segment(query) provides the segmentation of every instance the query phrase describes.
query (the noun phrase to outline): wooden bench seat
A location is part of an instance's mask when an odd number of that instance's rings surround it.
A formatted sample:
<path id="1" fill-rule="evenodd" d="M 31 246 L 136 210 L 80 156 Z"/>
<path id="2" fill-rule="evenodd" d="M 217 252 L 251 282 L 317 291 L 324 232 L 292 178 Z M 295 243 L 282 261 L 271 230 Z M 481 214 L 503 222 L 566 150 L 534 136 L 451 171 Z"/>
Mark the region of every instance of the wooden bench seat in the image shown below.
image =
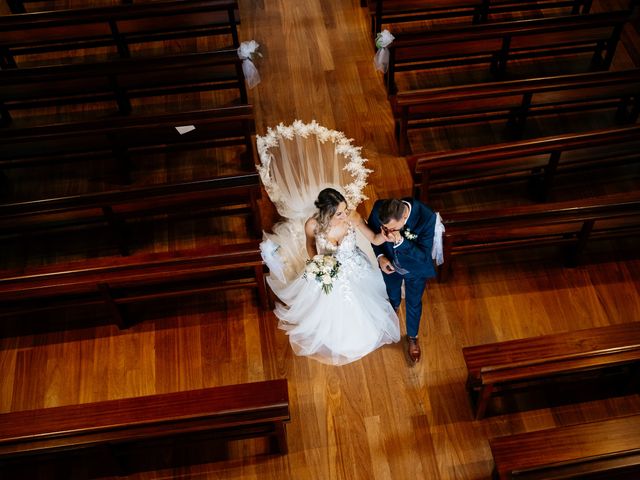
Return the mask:
<path id="1" fill-rule="evenodd" d="M 81 404 L 5 413 L 0 414 L 0 467 L 8 466 L 13 462 L 37 462 L 46 455 L 53 456 L 100 447 L 109 449 L 117 457 L 125 457 L 132 446 L 153 440 L 172 438 L 181 439 L 186 435 L 199 436 L 203 441 L 269 437 L 271 452 L 285 454 L 287 449 L 285 424 L 290 421 L 288 386 L 286 378 L 259 382 L 230 385 Z"/>
<path id="2" fill-rule="evenodd" d="M 35 313 L 54 309 L 75 308 L 82 306 L 103 306 L 115 324 L 123 329 L 132 323 L 122 307 L 133 303 L 194 294 L 209 294 L 214 291 L 242 288 L 256 289 L 260 307 L 267 309 L 268 301 L 264 277 L 264 269 L 258 240 L 247 243 L 223 246 L 215 246 L 181 251 L 138 254 L 126 257 L 107 257 L 41 267 L 31 267 L 18 271 L 4 271 L 0 273 L 0 316 L 11 316 Z"/>
<path id="3" fill-rule="evenodd" d="M 446 125 L 469 124 L 506 119 L 509 136 L 518 138 L 525 130 L 527 118 L 579 112 L 615 112 L 615 120 L 619 123 L 635 123 L 640 112 L 640 69 L 588 73 L 507 81 L 399 92 L 391 99 L 396 120 L 396 135 L 399 151 L 405 155 L 410 149 L 408 131 Z"/>
<path id="4" fill-rule="evenodd" d="M 399 72 L 410 72 L 416 76 L 436 68 L 465 65 L 489 65 L 491 73 L 496 77 L 503 77 L 512 61 L 534 59 L 538 60 L 585 54 L 591 54 L 590 70 L 608 70 L 612 60 L 623 28 L 631 12 L 621 12 L 579 15 L 466 26 L 443 27 L 438 29 L 396 34 L 395 39 L 389 47 L 389 67 L 385 77 L 386 88 L 390 95 L 397 93 L 396 77 Z"/>
<path id="5" fill-rule="evenodd" d="M 464 149 L 414 155 L 406 158 L 408 166 L 413 175 L 413 195 L 428 203 L 434 194 L 481 185 L 501 183 L 523 179 L 540 180 L 536 195 L 538 199 L 546 200 L 551 192 L 556 175 L 607 167 L 640 161 L 640 125 L 633 125 L 628 127 L 600 130 L 584 133 L 566 134 Z"/>
<path id="6" fill-rule="evenodd" d="M 118 172 L 117 179 L 125 184 L 130 182 L 132 164 L 138 155 L 165 155 L 170 152 L 195 151 L 217 148 L 233 148 L 237 159 L 237 170 L 254 167 L 252 134 L 256 131 L 252 105 L 196 111 L 189 111 L 173 114 L 120 117 L 83 122 L 49 125 L 27 128 L 12 128 L 0 129 L 0 170 L 21 169 L 42 166 L 53 166 L 68 162 L 80 163 L 106 159 L 112 161 Z M 177 131 L 176 126 L 192 126 L 196 129 L 182 135 Z"/>
<path id="7" fill-rule="evenodd" d="M 640 192 L 630 192 L 577 201 L 570 201 L 477 211 L 449 213 L 441 212 L 446 230 L 443 240 L 445 264 L 440 267 L 439 280 L 444 281 L 450 275 L 454 258 L 464 255 L 522 248 L 533 248 L 545 246 L 563 246 L 568 250 L 564 261 L 569 265 L 575 265 L 579 262 L 587 243 L 593 240 L 619 238 L 634 238 L 640 234 Z"/>
<path id="8" fill-rule="evenodd" d="M 156 215 L 186 216 L 199 212 L 216 212 L 226 215 L 248 215 L 251 223 L 251 233 L 258 239 L 262 234 L 261 221 L 258 201 L 262 195 L 258 172 L 253 172 L 178 183 L 122 187 L 116 190 L 0 204 L 0 238 L 11 238 L 23 236 L 48 234 L 52 229 L 65 229 L 78 226 L 107 225 L 122 255 L 129 255 L 129 232 L 126 219 L 149 219 Z"/>
<path id="9" fill-rule="evenodd" d="M 199 92 L 211 92 L 204 108 L 248 104 L 246 87 L 241 62 L 235 50 L 223 51 L 165 57 L 120 60 L 96 64 L 83 64 L 6 70 L 0 71 L 0 84 L 2 88 L 2 101 L 0 105 L 3 125 L 29 126 L 41 124 L 60 123 L 60 112 L 51 119 L 38 113 L 40 108 L 53 107 L 84 106 L 98 109 L 87 112 L 69 112 L 64 115 L 97 118 L 119 114 L 126 115 L 137 109 L 154 107 L 164 113 L 173 110 L 171 96 L 180 100 L 180 94 Z M 149 97 L 163 98 L 152 103 L 134 107 L 132 101 Z M 14 120 L 12 113 L 18 110 L 25 110 L 18 120 Z M 224 92 L 224 98 L 213 97 L 213 92 Z M 100 107 L 104 103 L 113 105 L 113 107 Z M 184 104 L 180 104 L 179 111 L 187 108 Z M 203 108 L 197 104 L 195 108 Z"/>
<path id="10" fill-rule="evenodd" d="M 519 386 L 544 381 L 551 378 L 623 365 L 640 363 L 640 322 L 627 323 L 541 336 L 467 347 L 463 347 L 463 354 L 468 373 L 467 388 L 473 403 L 476 419 L 484 418 L 491 400 L 495 395 L 502 394 Z"/>
<path id="11" fill-rule="evenodd" d="M 592 2 L 588 0 L 543 0 L 539 1 L 497 0 L 437 0 L 433 1 L 417 0 L 366 0 L 371 20 L 371 28 L 374 35 L 382 30 L 385 25 L 413 23 L 428 20 L 467 18 L 469 22 L 478 23 L 485 22 L 497 15 L 508 13 L 524 14 L 529 11 L 534 14 L 543 11 L 563 9 L 564 13 L 576 14 L 589 12 Z"/>
<path id="12" fill-rule="evenodd" d="M 640 474 L 640 414 L 603 420 L 505 436 L 490 439 L 490 446 L 495 463 L 494 478 L 499 480 L 518 479 L 525 480 L 556 479 L 597 479 L 636 480 Z"/>
<path id="13" fill-rule="evenodd" d="M 104 60 L 134 56 L 159 54 L 157 41 L 195 38 L 213 39 L 217 49 L 239 47 L 236 12 L 237 0 L 179 0 L 174 1 L 156 1 L 133 5 L 122 5 L 0 16 L 0 65 L 3 69 L 54 61 L 59 62 L 76 63 L 86 57 L 94 62 L 96 58 Z M 59 53 L 58 57 L 51 55 L 41 58 L 43 54 Z"/>

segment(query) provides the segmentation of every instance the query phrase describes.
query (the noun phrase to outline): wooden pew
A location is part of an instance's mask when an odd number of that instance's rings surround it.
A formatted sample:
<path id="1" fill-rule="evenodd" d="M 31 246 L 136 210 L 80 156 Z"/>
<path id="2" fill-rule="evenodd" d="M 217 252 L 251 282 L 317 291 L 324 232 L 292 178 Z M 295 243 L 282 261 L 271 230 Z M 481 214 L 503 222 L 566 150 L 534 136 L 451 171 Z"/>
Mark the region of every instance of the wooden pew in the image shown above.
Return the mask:
<path id="1" fill-rule="evenodd" d="M 36 0 L 5 0 L 12 14 L 33 13 L 37 13 L 40 9 L 36 8 L 35 11 L 27 12 L 26 4 L 39 3 L 43 3 L 47 4 L 43 8 L 47 11 L 56 10 L 69 9 L 68 2 L 63 2 L 59 7 L 54 1 Z M 134 5 L 134 0 L 107 0 L 103 2 L 89 2 L 85 5 L 75 5 L 70 9 L 81 9 L 95 7 L 102 3 L 106 6 L 118 5 L 129 6 Z M 165 0 L 150 0 L 146 1 L 135 0 L 136 5 L 150 3 L 150 1 L 157 2 Z M 237 7 L 234 15 L 237 23 L 240 23 L 239 10 Z"/>
<path id="2" fill-rule="evenodd" d="M 77 226 L 107 225 L 122 255 L 129 255 L 129 232 L 126 222 L 129 218 L 147 219 L 157 215 L 185 216 L 200 212 L 216 211 L 225 215 L 238 214 L 249 215 L 253 234 L 258 239 L 262 234 L 259 202 L 261 191 L 258 172 L 252 172 L 218 177 L 209 179 L 156 185 L 128 186 L 115 190 L 0 204 L 0 238 L 8 238 L 49 233 L 53 229 L 64 229 Z"/>
<path id="3" fill-rule="evenodd" d="M 270 441 L 270 450 L 274 453 L 286 454 L 287 448 L 285 424 L 290 421 L 288 386 L 286 378 L 266 381 L 222 386 L 73 405 L 12 412 L 0 414 L 0 467 L 7 467 L 14 463 L 38 462 L 47 456 L 53 457 L 100 448 L 110 450 L 118 463 L 118 456 L 126 460 L 130 447 L 164 439 L 175 439 L 181 442 L 186 438 L 194 438 L 202 442 L 214 440 L 231 440 L 267 437 Z"/>
<path id="4" fill-rule="evenodd" d="M 599 130 L 590 132 L 559 135 L 465 149 L 420 154 L 407 157 L 407 164 L 413 175 L 413 195 L 428 203 L 434 193 L 458 190 L 474 186 L 526 179 L 540 181 L 536 197 L 546 201 L 551 191 L 556 175 L 640 161 L 640 124 L 627 127 Z"/>
<path id="5" fill-rule="evenodd" d="M 543 479 L 597 479 L 636 480 L 640 475 L 640 415 L 633 415 L 608 419 L 600 421 L 565 426 L 490 439 L 490 446 L 495 463 L 493 478 L 501 480 L 514 479 L 528 480 Z"/>
<path id="6" fill-rule="evenodd" d="M 17 67 L 23 63 L 29 64 L 29 57 L 37 54 L 66 53 L 68 57 L 63 59 L 49 55 L 44 59 L 38 59 L 39 63 L 50 61 L 73 63 L 86 56 L 93 62 L 96 55 L 101 55 L 103 60 L 145 55 L 159 55 L 148 48 L 132 53 L 132 46 L 150 47 L 157 41 L 196 38 L 215 38 L 222 48 L 237 48 L 239 44 L 236 13 L 237 0 L 176 0 L 171 1 L 155 1 L 144 4 L 89 8 L 0 16 L 0 67 L 4 69 Z M 108 57 L 104 58 L 104 47 L 108 47 Z"/>
<path id="7" fill-rule="evenodd" d="M 400 153 L 406 154 L 410 148 L 408 137 L 408 131 L 445 125 L 468 124 L 498 120 L 507 120 L 507 131 L 511 137 L 520 137 L 524 132 L 527 118 L 534 116 L 544 116 L 574 112 L 612 111 L 616 113 L 615 119 L 619 123 L 636 123 L 640 110 L 640 69 L 588 73 L 507 81 L 399 92 L 391 99 L 396 120 L 396 136 Z"/>
<path id="8" fill-rule="evenodd" d="M 55 309 L 76 308 L 82 306 L 102 306 L 115 324 L 122 328 L 129 326 L 133 319 L 127 317 L 124 307 L 134 303 L 187 295 L 208 294 L 215 291 L 243 288 L 256 288 L 260 307 L 265 309 L 269 306 L 264 277 L 264 269 L 258 240 L 245 243 L 222 246 L 218 245 L 190 250 L 141 254 L 124 257 L 106 257 L 40 267 L 31 267 L 18 271 L 5 271 L 0 274 L 0 316 L 12 316 L 36 313 Z"/>
<path id="9" fill-rule="evenodd" d="M 578 263 L 588 242 L 592 240 L 628 237 L 632 238 L 640 234 L 640 192 L 629 192 L 584 200 L 549 203 L 479 211 L 452 213 L 442 212 L 443 222 L 446 229 L 443 240 L 445 264 L 440 267 L 439 277 L 441 281 L 446 280 L 451 271 L 454 258 L 463 255 L 521 248 L 534 248 L 542 246 L 565 246 L 568 250 L 565 263 L 572 266 Z"/>
<path id="10" fill-rule="evenodd" d="M 420 0 L 363 0 L 367 1 L 371 23 L 371 28 L 374 35 L 381 31 L 385 25 L 394 24 L 412 23 L 428 20 L 466 18 L 475 23 L 487 22 L 492 16 L 508 13 L 515 13 L 520 14 L 530 11 L 536 13 L 542 10 L 557 9 L 566 9 L 565 13 L 578 14 L 590 13 L 591 0 L 543 0 L 539 1 L 525 0 L 434 0 L 430 1 Z"/>
<path id="11" fill-rule="evenodd" d="M 397 94 L 396 74 L 400 72 L 420 73 L 435 68 L 464 65 L 489 65 L 492 74 L 499 78 L 505 75 L 510 61 L 528 59 L 546 59 L 587 53 L 592 55 L 590 70 L 608 70 L 614 55 L 623 28 L 631 13 L 621 11 L 594 14 L 547 18 L 487 24 L 451 27 L 396 34 L 395 39 L 389 47 L 389 67 L 384 79 L 389 95 Z"/>
<path id="12" fill-rule="evenodd" d="M 118 178 L 124 183 L 129 183 L 131 166 L 137 155 L 144 154 L 161 155 L 169 152 L 218 148 L 244 148 L 238 165 L 239 169 L 247 169 L 254 164 L 252 135 L 255 131 L 253 106 L 247 105 L 173 114 L 120 117 L 75 123 L 57 124 L 28 128 L 12 128 L 0 129 L 0 170 L 55 165 L 67 162 L 88 162 L 111 158 L 119 173 Z M 193 125 L 196 129 L 182 135 L 174 127 Z"/>
<path id="13" fill-rule="evenodd" d="M 536 385 L 560 376 L 576 375 L 587 371 L 600 370 L 610 367 L 640 363 L 640 321 L 600 327 L 474 346 L 464 347 L 463 354 L 468 373 L 466 388 L 473 403 L 476 420 L 483 418 L 493 397 L 524 386 Z"/>
<path id="14" fill-rule="evenodd" d="M 0 71 L 0 84 L 2 88 L 2 101 L 0 105 L 3 127 L 14 122 L 12 113 L 17 110 L 27 110 L 18 123 L 28 126 L 36 124 L 60 123 L 60 113 L 51 120 L 47 117 L 41 118 L 37 109 L 48 107 L 68 107 L 72 105 L 85 105 L 89 107 L 106 103 L 114 106 L 106 110 L 100 109 L 79 113 L 82 117 L 98 118 L 113 114 L 127 115 L 133 111 L 132 100 L 151 97 L 163 97 L 156 102 L 162 109 L 162 113 L 172 108 L 167 96 L 196 92 L 220 92 L 221 100 L 217 96 L 206 102 L 215 104 L 206 107 L 229 106 L 235 103 L 248 104 L 247 91 L 242 70 L 242 63 L 235 50 L 221 51 L 165 57 L 120 60 L 104 63 L 55 66 Z M 185 105 L 181 104 L 178 111 L 186 109 Z M 150 104 L 144 104 L 143 108 L 149 108 Z"/>

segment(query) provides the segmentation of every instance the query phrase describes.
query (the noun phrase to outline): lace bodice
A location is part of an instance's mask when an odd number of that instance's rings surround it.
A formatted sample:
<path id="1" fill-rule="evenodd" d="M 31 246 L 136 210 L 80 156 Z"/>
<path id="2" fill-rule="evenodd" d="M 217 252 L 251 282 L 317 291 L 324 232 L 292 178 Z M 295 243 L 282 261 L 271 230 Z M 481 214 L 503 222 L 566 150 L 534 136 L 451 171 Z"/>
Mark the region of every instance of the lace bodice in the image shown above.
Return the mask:
<path id="1" fill-rule="evenodd" d="M 356 228 L 352 225 L 350 225 L 347 232 L 338 245 L 328 240 L 324 234 L 320 234 L 316 235 L 316 247 L 319 254 L 333 254 L 342 265 L 342 269 L 349 269 L 355 264 L 360 268 L 366 268 L 370 266 L 365 254 L 357 247 L 357 243 Z"/>
<path id="2" fill-rule="evenodd" d="M 334 254 L 336 255 L 340 252 L 353 252 L 356 246 L 356 235 L 355 228 L 351 225 L 350 225 L 345 235 L 339 244 L 337 245 L 328 239 L 324 233 L 320 233 L 316 235 L 316 247 L 319 254 Z"/>

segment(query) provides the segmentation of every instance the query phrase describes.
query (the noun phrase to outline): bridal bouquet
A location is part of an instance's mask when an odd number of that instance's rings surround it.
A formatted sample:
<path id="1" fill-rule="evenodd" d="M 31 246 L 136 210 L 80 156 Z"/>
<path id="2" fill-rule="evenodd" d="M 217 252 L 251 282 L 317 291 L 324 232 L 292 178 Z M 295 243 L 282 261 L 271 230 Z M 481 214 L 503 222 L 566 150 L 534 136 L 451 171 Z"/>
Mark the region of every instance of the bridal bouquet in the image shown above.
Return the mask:
<path id="1" fill-rule="evenodd" d="M 332 288 L 340 266 L 340 261 L 339 263 L 333 255 L 315 255 L 312 259 L 308 260 L 305 267 L 304 276 L 306 278 L 314 278 L 321 286 L 326 295 L 328 294 Z"/>

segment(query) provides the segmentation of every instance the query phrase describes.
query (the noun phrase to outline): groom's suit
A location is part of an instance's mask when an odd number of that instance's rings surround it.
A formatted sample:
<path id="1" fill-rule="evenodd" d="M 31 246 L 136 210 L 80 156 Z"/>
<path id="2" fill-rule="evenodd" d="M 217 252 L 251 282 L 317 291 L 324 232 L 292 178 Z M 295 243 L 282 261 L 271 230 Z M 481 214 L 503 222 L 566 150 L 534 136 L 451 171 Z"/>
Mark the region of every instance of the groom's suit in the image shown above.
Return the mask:
<path id="1" fill-rule="evenodd" d="M 403 238 L 402 243 L 396 247 L 392 242 L 386 242 L 381 245 L 372 247 L 376 256 L 385 255 L 394 265 L 396 271 L 392 273 L 382 273 L 386 286 L 389 299 L 393 307 L 397 308 L 401 302 L 401 286 L 404 279 L 405 286 L 406 320 L 407 335 L 411 337 L 417 337 L 422 311 L 422 298 L 426 285 L 427 280 L 436 276 L 436 272 L 432 260 L 432 250 L 436 220 L 436 214 L 419 200 L 405 197 L 402 201 L 411 206 L 410 214 L 400 232 Z M 374 204 L 368 220 L 369 227 L 375 232 L 379 232 L 382 226 L 378 214 L 381 199 Z"/>

